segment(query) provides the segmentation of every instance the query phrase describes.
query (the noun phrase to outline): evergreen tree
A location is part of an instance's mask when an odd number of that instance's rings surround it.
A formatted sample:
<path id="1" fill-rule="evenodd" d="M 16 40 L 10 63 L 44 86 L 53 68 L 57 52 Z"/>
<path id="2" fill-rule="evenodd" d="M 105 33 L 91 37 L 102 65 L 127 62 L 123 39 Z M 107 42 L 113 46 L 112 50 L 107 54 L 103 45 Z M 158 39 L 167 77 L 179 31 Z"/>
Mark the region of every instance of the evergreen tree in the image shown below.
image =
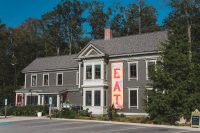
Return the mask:
<path id="1" fill-rule="evenodd" d="M 196 109 L 200 109 L 200 104 L 199 106 L 200 98 L 200 84 L 199 69 L 200 63 L 198 60 L 199 53 L 196 52 L 197 46 L 195 45 L 199 45 L 199 39 L 196 35 L 195 31 L 197 30 L 196 27 L 199 27 L 200 23 L 196 22 L 199 18 L 199 8 L 196 6 L 200 4 L 195 2 L 184 0 L 172 0 L 170 4 L 172 5 L 173 11 L 170 15 L 166 21 L 166 26 L 169 32 L 169 40 L 163 43 L 163 47 L 161 55 L 161 60 L 157 63 L 156 70 L 157 71 L 153 71 L 151 78 L 153 82 L 152 85 L 154 89 L 152 91 L 148 91 L 149 99 L 145 110 L 149 113 L 151 118 L 159 122 L 164 121 L 173 124 L 183 116 L 188 119 L 190 118 L 191 112 Z M 192 42 L 190 45 L 189 39 L 188 24 L 187 20 L 189 19 L 192 28 L 191 33 Z M 191 45 L 194 46 L 192 50 L 192 60 L 190 60 L 190 49 Z M 187 9 L 188 14 L 185 13 Z"/>

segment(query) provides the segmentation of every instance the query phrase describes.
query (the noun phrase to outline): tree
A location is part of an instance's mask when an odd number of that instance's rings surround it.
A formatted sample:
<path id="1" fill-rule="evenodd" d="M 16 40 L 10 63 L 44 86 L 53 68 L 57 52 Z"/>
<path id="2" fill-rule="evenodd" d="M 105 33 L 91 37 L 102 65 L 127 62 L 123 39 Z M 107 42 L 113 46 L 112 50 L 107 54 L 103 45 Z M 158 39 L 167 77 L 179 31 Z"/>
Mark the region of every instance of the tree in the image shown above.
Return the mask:
<path id="1" fill-rule="evenodd" d="M 183 116 L 189 120 L 192 111 L 196 109 L 200 109 L 199 103 L 200 101 L 199 94 L 200 96 L 200 84 L 199 69 L 200 63 L 197 58 L 199 54 L 196 49 L 196 45 L 200 46 L 199 45 L 199 40 L 195 32 L 197 29 L 195 28 L 200 26 L 200 25 L 197 21 L 200 13 L 198 7 L 199 3 L 192 3 L 192 1 L 182 0 L 184 1 L 176 0 L 172 0 L 170 4 L 172 5 L 173 11 L 167 19 L 165 25 L 169 32 L 169 40 L 163 43 L 163 47 L 161 56 L 161 60 L 157 63 L 156 70 L 151 77 L 152 81 L 153 90 L 148 94 L 150 98 L 147 104 L 146 109 L 152 119 L 159 121 L 164 121 L 173 124 Z M 191 30 L 191 42 L 189 41 L 190 39 L 188 35 L 188 18 L 190 18 Z M 190 59 L 190 49 L 191 45 L 195 46 L 191 51 L 192 55 L 196 55 Z M 185 13 L 185 7 L 187 7 L 188 14 Z"/>
<path id="2" fill-rule="evenodd" d="M 104 12 L 104 4 L 103 2 L 93 1 L 90 3 L 88 3 L 89 14 L 88 18 L 88 22 L 91 27 L 92 31 L 91 32 L 91 36 L 95 39 L 100 39 L 104 38 L 104 28 L 108 25 L 106 25 L 108 22 L 108 18 L 110 13 L 108 13 Z"/>
<path id="3" fill-rule="evenodd" d="M 77 0 L 62 0 L 56 7 L 54 10 L 44 15 L 43 16 L 44 33 L 48 39 L 49 38 L 51 39 L 50 43 L 56 47 L 57 54 L 61 53 L 62 54 L 68 53 L 71 54 L 72 52 L 73 47 L 78 47 L 77 45 L 77 41 L 79 41 L 81 39 L 82 35 L 82 24 L 83 24 L 85 20 L 82 15 L 85 8 L 85 3 L 83 3 Z"/>

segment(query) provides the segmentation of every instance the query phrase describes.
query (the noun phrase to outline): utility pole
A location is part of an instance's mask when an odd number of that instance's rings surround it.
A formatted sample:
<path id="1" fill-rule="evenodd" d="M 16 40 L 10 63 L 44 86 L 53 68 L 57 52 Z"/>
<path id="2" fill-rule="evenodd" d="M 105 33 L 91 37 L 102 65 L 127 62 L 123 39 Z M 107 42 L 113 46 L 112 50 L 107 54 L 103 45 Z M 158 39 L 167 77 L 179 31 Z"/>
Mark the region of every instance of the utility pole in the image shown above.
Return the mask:
<path id="1" fill-rule="evenodd" d="M 138 9 L 139 13 L 138 24 L 139 28 L 138 26 L 139 30 L 139 34 L 141 34 L 141 0 L 138 0 L 139 4 L 138 8 L 139 6 L 139 11 Z"/>

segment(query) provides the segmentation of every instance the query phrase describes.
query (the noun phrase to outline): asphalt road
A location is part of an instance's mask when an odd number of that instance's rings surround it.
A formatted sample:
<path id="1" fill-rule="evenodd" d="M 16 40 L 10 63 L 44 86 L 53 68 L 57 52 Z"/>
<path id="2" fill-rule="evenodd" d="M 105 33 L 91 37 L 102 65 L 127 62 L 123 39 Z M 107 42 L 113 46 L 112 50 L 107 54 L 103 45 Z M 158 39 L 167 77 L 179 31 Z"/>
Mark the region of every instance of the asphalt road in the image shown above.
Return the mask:
<path id="1" fill-rule="evenodd" d="M 197 132 L 182 130 L 175 129 L 161 128 L 149 127 L 141 126 L 125 125 L 109 123 L 88 122 L 76 121 L 71 120 L 67 121 L 63 120 L 54 120 L 42 119 L 40 120 L 31 120 L 14 122 L 0 123 L 0 133 L 199 133 L 197 130 Z"/>

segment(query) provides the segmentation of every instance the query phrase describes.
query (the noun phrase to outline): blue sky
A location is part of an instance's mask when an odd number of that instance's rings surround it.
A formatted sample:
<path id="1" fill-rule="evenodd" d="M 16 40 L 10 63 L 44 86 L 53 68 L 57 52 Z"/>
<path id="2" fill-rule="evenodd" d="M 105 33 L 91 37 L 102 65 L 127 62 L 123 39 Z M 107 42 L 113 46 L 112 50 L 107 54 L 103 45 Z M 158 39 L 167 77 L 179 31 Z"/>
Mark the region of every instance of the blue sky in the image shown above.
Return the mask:
<path id="1" fill-rule="evenodd" d="M 28 18 L 40 18 L 42 14 L 43 14 L 51 10 L 58 4 L 60 0 L 0 0 L 0 19 L 2 20 L 2 24 L 3 23 L 10 27 L 15 27 L 19 25 Z M 161 24 L 164 18 L 168 15 L 171 10 L 170 9 L 165 2 L 167 0 L 145 0 L 146 3 L 152 5 L 156 8 L 158 15 L 158 23 Z M 117 1 L 119 1 L 121 5 L 126 5 L 130 3 L 137 2 L 137 0 L 98 0 L 100 1 L 104 1 L 107 7 L 112 5 Z M 83 0 L 86 1 L 88 0 Z"/>

